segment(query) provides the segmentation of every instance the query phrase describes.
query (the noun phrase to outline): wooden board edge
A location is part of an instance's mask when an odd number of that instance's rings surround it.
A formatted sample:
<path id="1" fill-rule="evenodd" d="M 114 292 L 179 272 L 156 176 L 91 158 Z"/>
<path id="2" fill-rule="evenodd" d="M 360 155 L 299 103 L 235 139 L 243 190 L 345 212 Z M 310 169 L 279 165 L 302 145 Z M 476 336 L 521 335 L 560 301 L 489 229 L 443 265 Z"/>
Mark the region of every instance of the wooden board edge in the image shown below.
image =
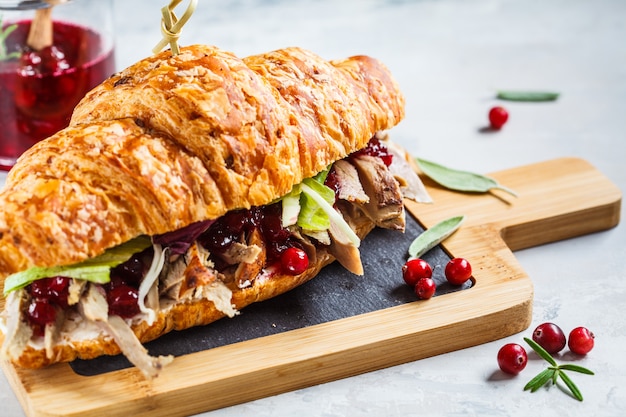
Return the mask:
<path id="1" fill-rule="evenodd" d="M 400 364 L 472 346 L 522 331 L 529 326 L 532 313 L 532 284 L 494 228 L 473 227 L 461 230 L 457 239 L 444 247 L 452 254 L 461 252 L 468 239 L 475 242 L 499 240 L 499 244 L 471 252 L 475 268 L 473 288 L 374 312 L 179 357 L 154 382 L 145 381 L 136 368 L 90 377 L 76 375 L 66 363 L 41 370 L 16 369 L 10 364 L 3 364 L 4 370 L 18 386 L 17 394 L 29 416 L 75 416 L 120 415 L 181 416 L 219 408 Z M 83 391 L 87 384 L 100 387 L 90 392 Z M 208 373 L 207 366 L 198 364 L 215 364 Z"/>

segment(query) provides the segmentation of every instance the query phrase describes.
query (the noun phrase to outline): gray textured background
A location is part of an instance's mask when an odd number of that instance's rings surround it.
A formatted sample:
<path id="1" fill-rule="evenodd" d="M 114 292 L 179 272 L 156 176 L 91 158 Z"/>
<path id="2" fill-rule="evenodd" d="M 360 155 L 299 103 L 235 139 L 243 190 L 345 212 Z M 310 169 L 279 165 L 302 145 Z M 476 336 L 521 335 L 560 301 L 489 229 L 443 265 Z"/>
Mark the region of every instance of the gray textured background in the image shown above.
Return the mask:
<path id="1" fill-rule="evenodd" d="M 486 173 L 564 156 L 577 156 L 587 159 L 621 188 L 626 190 L 626 0 L 467 0 L 377 1 L 199 1 L 199 8 L 183 32 L 181 43 L 211 43 L 245 56 L 289 45 L 304 46 L 329 59 L 364 53 L 382 59 L 393 71 L 407 97 L 407 117 L 392 133 L 392 137 L 417 155 L 463 169 Z M 544 366 L 538 361 L 531 361 L 523 374 L 515 378 L 504 378 L 497 372 L 496 353 L 505 342 L 521 342 L 533 329 L 503 340 L 367 374 L 247 403 L 205 414 L 212 417 L 226 417 L 246 415 L 315 417 L 444 415 L 449 416 L 527 416 L 531 413 L 543 416 L 626 416 L 626 320 L 623 315 L 626 292 L 626 235 L 623 224 L 609 231 L 517 252 L 517 257 L 536 285 L 532 327 L 549 319 L 568 329 L 584 324 L 596 332 L 596 348 L 578 364 L 594 369 L 596 376 L 572 375 L 586 398 L 581 404 L 554 388 L 531 394 L 521 391 L 524 384 Z M 123 67 L 147 55 L 159 38 L 159 9 L 166 1 L 142 0 L 116 1 L 118 64 Z M 495 104 L 494 91 L 500 88 L 560 90 L 562 97 L 555 103 L 505 103 L 512 117 L 498 134 L 483 134 L 488 109 Z M 24 415 L 4 376 L 0 376 L 0 401 L 3 405 L 2 415 Z"/>

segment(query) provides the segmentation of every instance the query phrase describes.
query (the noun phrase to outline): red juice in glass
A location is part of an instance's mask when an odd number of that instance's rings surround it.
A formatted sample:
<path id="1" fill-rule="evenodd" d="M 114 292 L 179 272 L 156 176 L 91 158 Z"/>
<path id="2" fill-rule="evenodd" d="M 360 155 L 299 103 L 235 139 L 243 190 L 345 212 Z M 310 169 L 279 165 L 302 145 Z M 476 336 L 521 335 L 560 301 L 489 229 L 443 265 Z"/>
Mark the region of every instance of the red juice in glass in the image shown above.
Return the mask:
<path id="1" fill-rule="evenodd" d="M 0 61 L 0 169 L 9 170 L 22 153 L 37 142 L 50 136 L 68 125 L 73 109 L 87 92 L 100 83 L 115 71 L 114 53 L 112 47 L 104 48 L 101 36 L 91 29 L 71 23 L 57 21 L 53 22 L 53 45 L 38 51 L 32 51 L 25 47 L 30 25 L 30 20 L 16 22 L 17 28 L 5 39 L 6 51 L 19 51 L 20 57 Z"/>

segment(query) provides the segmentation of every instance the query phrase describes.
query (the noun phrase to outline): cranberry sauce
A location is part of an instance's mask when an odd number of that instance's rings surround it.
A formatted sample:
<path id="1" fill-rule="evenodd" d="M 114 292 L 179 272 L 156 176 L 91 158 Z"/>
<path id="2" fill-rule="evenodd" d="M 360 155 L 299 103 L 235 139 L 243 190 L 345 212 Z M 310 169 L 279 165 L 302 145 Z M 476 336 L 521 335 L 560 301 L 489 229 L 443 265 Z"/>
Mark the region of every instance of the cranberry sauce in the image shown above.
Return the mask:
<path id="1" fill-rule="evenodd" d="M 249 210 L 239 210 L 228 213 L 219 219 L 205 232 L 197 240 L 209 251 L 217 269 L 221 270 L 228 266 L 222 259 L 222 255 L 229 249 L 234 242 L 244 242 L 244 238 L 255 229 L 259 230 L 267 251 L 267 264 L 270 265 L 279 261 L 282 252 L 291 247 L 301 248 L 301 244 L 294 238 L 289 230 L 282 227 L 282 206 L 279 202 L 268 206 L 254 207 Z"/>
<path id="2" fill-rule="evenodd" d="M 373 136 L 366 147 L 362 149 L 351 154 L 350 156 L 366 155 L 380 157 L 386 166 L 390 166 L 392 162 L 393 155 L 389 152 L 385 144 L 381 142 L 376 136 Z"/>
<path id="3" fill-rule="evenodd" d="M 54 33 L 53 46 L 45 48 L 40 51 L 31 51 L 25 45 L 31 21 L 21 21 L 5 41 L 8 53 L 19 51 L 22 57 L 0 62 L 0 169 L 9 169 L 23 152 L 40 140 L 50 136 L 68 125 L 73 109 L 87 92 L 113 73 L 115 69 L 113 48 L 103 51 L 102 38 L 96 33 L 86 28 L 63 22 L 54 22 Z"/>
<path id="4" fill-rule="evenodd" d="M 111 269 L 111 279 L 109 283 L 102 286 L 106 294 L 106 298 L 109 306 L 109 314 L 119 316 L 123 318 L 130 318 L 139 313 L 138 298 L 138 290 L 140 282 L 150 267 L 154 251 L 150 248 L 132 256 L 129 260 Z M 30 294 L 31 300 L 26 309 L 25 316 L 36 336 L 44 336 L 45 326 L 56 322 L 58 312 L 68 308 L 68 297 L 71 278 L 60 276 L 36 280 L 26 287 L 26 291 Z"/>
<path id="5" fill-rule="evenodd" d="M 57 276 L 53 277 L 37 280 L 30 284 L 27 288 L 27 290 L 31 296 L 31 302 L 27 308 L 26 315 L 27 321 L 31 324 L 34 334 L 38 336 L 43 336 L 46 324 L 52 324 L 56 322 L 57 311 L 67 308 L 68 304 L 68 299 L 70 278 Z"/>
<path id="6" fill-rule="evenodd" d="M 334 166 L 329 170 L 329 171 L 327 176 L 323 184 L 330 188 L 335 192 L 335 197 L 337 196 L 340 190 L 340 184 Z"/>
<path id="7" fill-rule="evenodd" d="M 110 278 L 110 282 L 102 287 L 105 289 L 110 315 L 117 315 L 123 318 L 130 318 L 139 313 L 138 297 L 139 287 L 143 278 L 149 270 L 154 255 L 154 251 L 151 247 L 141 252 L 134 254 L 129 260 L 111 269 Z"/>

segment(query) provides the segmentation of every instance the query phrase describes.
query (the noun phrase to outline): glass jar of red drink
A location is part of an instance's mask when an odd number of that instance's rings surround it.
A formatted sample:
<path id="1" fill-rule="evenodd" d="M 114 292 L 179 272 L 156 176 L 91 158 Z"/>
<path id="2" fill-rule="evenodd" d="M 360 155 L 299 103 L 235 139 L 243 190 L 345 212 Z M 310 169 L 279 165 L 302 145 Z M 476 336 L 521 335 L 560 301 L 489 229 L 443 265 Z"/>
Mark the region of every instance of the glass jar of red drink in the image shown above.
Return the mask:
<path id="1" fill-rule="evenodd" d="M 21 154 L 37 142 L 50 136 L 68 125 L 73 109 L 83 96 L 115 71 L 113 31 L 112 0 L 37 0 L 17 1 L 0 0 L 0 170 L 9 170 Z"/>

